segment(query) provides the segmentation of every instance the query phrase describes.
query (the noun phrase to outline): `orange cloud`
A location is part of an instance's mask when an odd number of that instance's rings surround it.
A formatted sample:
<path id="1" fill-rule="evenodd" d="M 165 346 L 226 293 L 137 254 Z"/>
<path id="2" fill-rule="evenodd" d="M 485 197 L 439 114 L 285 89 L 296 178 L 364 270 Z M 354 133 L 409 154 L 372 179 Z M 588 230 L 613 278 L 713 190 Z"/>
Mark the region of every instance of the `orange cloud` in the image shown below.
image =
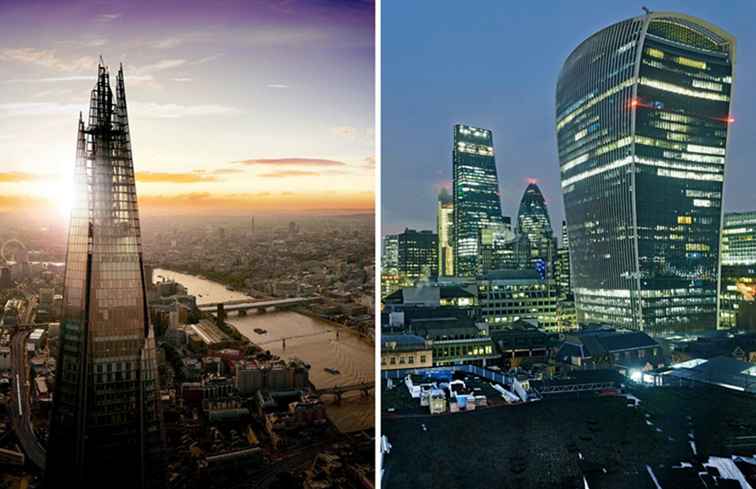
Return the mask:
<path id="1" fill-rule="evenodd" d="M 271 178 L 301 177 L 306 176 L 320 176 L 319 172 L 296 170 L 282 170 L 278 171 L 274 171 L 266 173 L 262 173 L 257 175 L 258 177 Z"/>
<path id="2" fill-rule="evenodd" d="M 372 212 L 374 208 L 374 196 L 372 192 L 319 192 L 297 193 L 290 192 L 278 193 L 267 192 L 236 194 L 212 194 L 205 192 L 172 195 L 143 196 L 139 198 L 139 204 L 146 214 L 194 214 L 245 213 L 252 212 L 272 214 L 298 212 Z"/>
<path id="3" fill-rule="evenodd" d="M 22 172 L 0 172 L 0 182 L 5 183 L 9 183 L 24 182 L 44 180 L 51 178 L 49 175 L 38 174 L 34 174 Z"/>
<path id="4" fill-rule="evenodd" d="M 264 214 L 321 213 L 338 214 L 359 212 L 361 213 L 374 212 L 374 194 L 370 192 L 287 192 L 275 193 L 269 192 L 230 194 L 212 194 L 208 192 L 192 192 L 170 195 L 142 195 L 138 197 L 138 203 L 141 213 L 145 215 L 242 215 L 251 213 Z M 20 214 L 43 213 L 55 214 L 60 203 L 55 198 L 33 197 L 22 195 L 7 194 L 0 196 L 0 212 L 11 212 Z"/>
<path id="5" fill-rule="evenodd" d="M 315 166 L 319 167 L 346 166 L 346 163 L 340 161 L 334 160 L 314 158 L 306 158 L 295 157 L 291 158 L 273 158 L 251 159 L 236 161 L 236 163 L 253 166 L 261 165 L 268 166 Z"/>
<path id="6" fill-rule="evenodd" d="M 178 173 L 156 172 L 136 172 L 135 176 L 137 182 L 146 183 L 173 183 L 184 184 L 204 182 L 217 181 L 217 177 L 194 172 L 190 173 Z"/>
<path id="7" fill-rule="evenodd" d="M 232 174 L 237 174 L 244 173 L 244 170 L 237 168 L 221 168 L 219 169 L 213 170 L 213 174 L 217 175 Z"/>

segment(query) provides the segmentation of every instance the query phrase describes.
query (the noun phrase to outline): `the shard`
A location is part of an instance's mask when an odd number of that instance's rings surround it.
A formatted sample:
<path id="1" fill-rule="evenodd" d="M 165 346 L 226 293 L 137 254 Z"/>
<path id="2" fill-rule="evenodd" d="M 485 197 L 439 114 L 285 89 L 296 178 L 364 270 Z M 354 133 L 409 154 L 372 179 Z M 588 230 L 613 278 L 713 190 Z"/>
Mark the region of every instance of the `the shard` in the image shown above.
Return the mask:
<path id="1" fill-rule="evenodd" d="M 107 487 L 152 488 L 164 486 L 165 468 L 155 341 L 147 310 L 139 219 L 122 66 L 115 79 L 115 95 L 111 89 L 109 69 L 100 62 L 96 84 L 92 92 L 87 122 L 80 114 L 74 181 L 74 200 L 70 218 L 64 288 L 64 315 L 60 331 L 54 400 L 47 453 L 45 487 Z"/>

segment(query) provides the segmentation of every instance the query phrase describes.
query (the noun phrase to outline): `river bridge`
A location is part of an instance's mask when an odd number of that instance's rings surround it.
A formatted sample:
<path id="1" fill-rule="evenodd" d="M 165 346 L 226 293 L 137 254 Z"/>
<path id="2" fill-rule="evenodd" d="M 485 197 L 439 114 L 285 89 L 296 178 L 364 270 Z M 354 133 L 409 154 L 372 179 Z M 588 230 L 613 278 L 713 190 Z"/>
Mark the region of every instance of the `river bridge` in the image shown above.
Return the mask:
<path id="1" fill-rule="evenodd" d="M 220 319 L 225 319 L 230 312 L 236 312 L 241 316 L 247 315 L 248 311 L 253 310 L 261 313 L 271 310 L 280 310 L 320 301 L 323 300 L 318 296 L 313 296 L 309 297 L 301 297 L 260 301 L 242 300 L 236 300 L 221 302 L 201 304 L 197 307 L 201 312 L 213 314 Z"/>

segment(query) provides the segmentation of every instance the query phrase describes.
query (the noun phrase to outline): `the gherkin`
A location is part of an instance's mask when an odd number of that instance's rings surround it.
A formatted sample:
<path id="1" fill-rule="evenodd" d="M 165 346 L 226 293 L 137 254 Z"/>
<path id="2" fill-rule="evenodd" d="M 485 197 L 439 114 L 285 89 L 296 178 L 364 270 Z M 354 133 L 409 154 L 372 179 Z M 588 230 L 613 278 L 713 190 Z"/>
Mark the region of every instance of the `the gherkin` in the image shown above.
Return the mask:
<path id="1" fill-rule="evenodd" d="M 529 243 L 527 257 L 530 265 L 536 268 L 546 276 L 553 277 L 556 249 L 556 243 L 545 200 L 541 191 L 535 182 L 530 182 L 525 191 L 521 200 L 517 218 L 517 233 L 527 236 Z"/>
<path id="2" fill-rule="evenodd" d="M 60 331 L 54 399 L 46 464 L 45 487 L 109 487 L 148 488 L 163 487 L 165 482 L 164 443 L 160 411 L 155 340 L 147 309 L 139 219 L 122 67 L 117 73 L 115 95 L 111 89 L 109 70 L 100 63 L 97 82 L 92 92 L 87 125 L 80 114 L 74 181 L 74 199 L 70 220 L 64 284 L 64 313 Z"/>

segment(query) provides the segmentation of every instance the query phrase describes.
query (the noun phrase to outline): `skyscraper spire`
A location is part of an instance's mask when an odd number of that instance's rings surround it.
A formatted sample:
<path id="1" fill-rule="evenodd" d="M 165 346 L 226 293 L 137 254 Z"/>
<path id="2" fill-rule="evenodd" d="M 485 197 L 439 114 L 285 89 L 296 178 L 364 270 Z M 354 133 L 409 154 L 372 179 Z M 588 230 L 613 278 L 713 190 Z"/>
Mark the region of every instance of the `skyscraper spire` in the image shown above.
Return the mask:
<path id="1" fill-rule="evenodd" d="M 139 220 L 122 69 L 118 71 L 114 101 L 107 68 L 100 58 L 97 82 L 92 92 L 87 126 L 80 113 L 74 181 L 74 200 L 70 221 L 64 285 L 64 312 L 60 333 L 56 375 L 56 386 L 48 447 L 46 483 L 49 488 L 63 484 L 82 487 L 157 488 L 164 486 L 163 437 L 160 412 L 155 341 L 147 310 Z"/>

